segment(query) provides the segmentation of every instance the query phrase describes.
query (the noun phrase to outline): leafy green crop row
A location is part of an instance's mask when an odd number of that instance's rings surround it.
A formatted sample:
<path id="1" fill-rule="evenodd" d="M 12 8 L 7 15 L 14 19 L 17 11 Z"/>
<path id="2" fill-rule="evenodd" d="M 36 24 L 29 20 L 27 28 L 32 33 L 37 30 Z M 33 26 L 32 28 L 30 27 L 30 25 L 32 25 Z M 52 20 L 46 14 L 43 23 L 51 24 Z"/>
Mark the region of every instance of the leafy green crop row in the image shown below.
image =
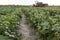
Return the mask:
<path id="1" fill-rule="evenodd" d="M 32 27 L 33 27 L 39 36 L 40 37 L 44 39 L 42 40 L 60 40 L 60 11 L 57 10 L 57 7 L 56 9 L 52 8 L 51 9 L 41 8 L 24 8 L 23 11 L 27 17 L 27 19 L 28 19 L 31 26 Z"/>
<path id="2" fill-rule="evenodd" d="M 1 35 L 0 40 L 17 40 L 17 36 L 16 31 L 17 24 L 18 24 L 21 18 L 20 15 L 21 12 L 19 8 L 17 7 L 0 7 L 0 37 Z M 1 39 L 1 37 L 2 37 L 2 38 Z"/>

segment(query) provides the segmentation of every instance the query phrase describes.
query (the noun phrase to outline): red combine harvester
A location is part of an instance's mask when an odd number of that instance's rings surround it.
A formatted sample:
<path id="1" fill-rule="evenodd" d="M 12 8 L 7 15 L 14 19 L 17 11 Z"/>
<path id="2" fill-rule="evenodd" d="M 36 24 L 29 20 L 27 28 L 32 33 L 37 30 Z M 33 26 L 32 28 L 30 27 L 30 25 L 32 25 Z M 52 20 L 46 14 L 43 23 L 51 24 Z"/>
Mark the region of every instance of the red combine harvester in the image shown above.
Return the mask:
<path id="1" fill-rule="evenodd" d="M 32 5 L 35 7 L 45 7 L 49 5 L 47 4 L 45 4 L 41 2 L 35 2 L 37 3 Z"/>

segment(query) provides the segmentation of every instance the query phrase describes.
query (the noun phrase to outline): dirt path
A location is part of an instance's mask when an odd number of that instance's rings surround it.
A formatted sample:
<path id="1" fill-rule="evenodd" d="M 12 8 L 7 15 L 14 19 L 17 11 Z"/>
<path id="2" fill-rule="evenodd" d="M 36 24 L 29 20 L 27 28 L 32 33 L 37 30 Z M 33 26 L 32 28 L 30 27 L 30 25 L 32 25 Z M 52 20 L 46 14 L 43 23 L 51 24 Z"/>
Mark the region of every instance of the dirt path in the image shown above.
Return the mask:
<path id="1" fill-rule="evenodd" d="M 23 20 L 21 20 L 18 32 L 22 34 L 21 39 L 22 40 L 36 40 L 36 38 L 35 34 L 34 29 L 30 28 L 30 26 L 27 20 L 25 15 L 23 14 L 21 15 L 22 19 Z M 19 38 L 19 40 L 20 40 L 20 39 Z"/>

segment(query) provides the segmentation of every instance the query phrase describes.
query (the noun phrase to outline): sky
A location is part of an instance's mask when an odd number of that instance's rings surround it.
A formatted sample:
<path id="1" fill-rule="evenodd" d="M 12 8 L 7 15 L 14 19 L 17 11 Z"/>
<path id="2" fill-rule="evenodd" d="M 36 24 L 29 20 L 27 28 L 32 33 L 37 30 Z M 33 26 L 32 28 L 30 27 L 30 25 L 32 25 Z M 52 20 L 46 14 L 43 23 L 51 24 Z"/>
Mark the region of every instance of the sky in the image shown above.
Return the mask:
<path id="1" fill-rule="evenodd" d="M 12 4 L 17 5 L 31 5 L 35 3 L 35 1 L 43 2 L 44 3 L 48 3 L 50 5 L 60 5 L 60 0 L 0 0 L 0 5 L 14 5 Z"/>

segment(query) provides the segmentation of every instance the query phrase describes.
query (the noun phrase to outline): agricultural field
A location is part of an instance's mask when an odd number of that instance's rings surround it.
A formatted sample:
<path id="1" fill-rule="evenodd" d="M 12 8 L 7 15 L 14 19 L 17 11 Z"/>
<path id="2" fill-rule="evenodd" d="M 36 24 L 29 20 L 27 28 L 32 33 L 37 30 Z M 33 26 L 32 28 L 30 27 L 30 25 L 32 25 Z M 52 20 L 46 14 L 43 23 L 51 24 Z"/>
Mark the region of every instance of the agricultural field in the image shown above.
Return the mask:
<path id="1" fill-rule="evenodd" d="M 18 35 L 17 30 L 17 25 L 19 25 L 19 21 L 20 23 L 22 13 L 24 13 L 25 16 L 26 14 L 27 19 L 29 22 L 31 28 L 35 28 L 34 29 L 36 33 L 39 37 L 40 38 L 43 40 L 60 40 L 60 8 L 58 7 L 27 7 L 13 6 L 0 6 L 0 40 L 18 40 L 18 36 L 17 33 Z"/>

